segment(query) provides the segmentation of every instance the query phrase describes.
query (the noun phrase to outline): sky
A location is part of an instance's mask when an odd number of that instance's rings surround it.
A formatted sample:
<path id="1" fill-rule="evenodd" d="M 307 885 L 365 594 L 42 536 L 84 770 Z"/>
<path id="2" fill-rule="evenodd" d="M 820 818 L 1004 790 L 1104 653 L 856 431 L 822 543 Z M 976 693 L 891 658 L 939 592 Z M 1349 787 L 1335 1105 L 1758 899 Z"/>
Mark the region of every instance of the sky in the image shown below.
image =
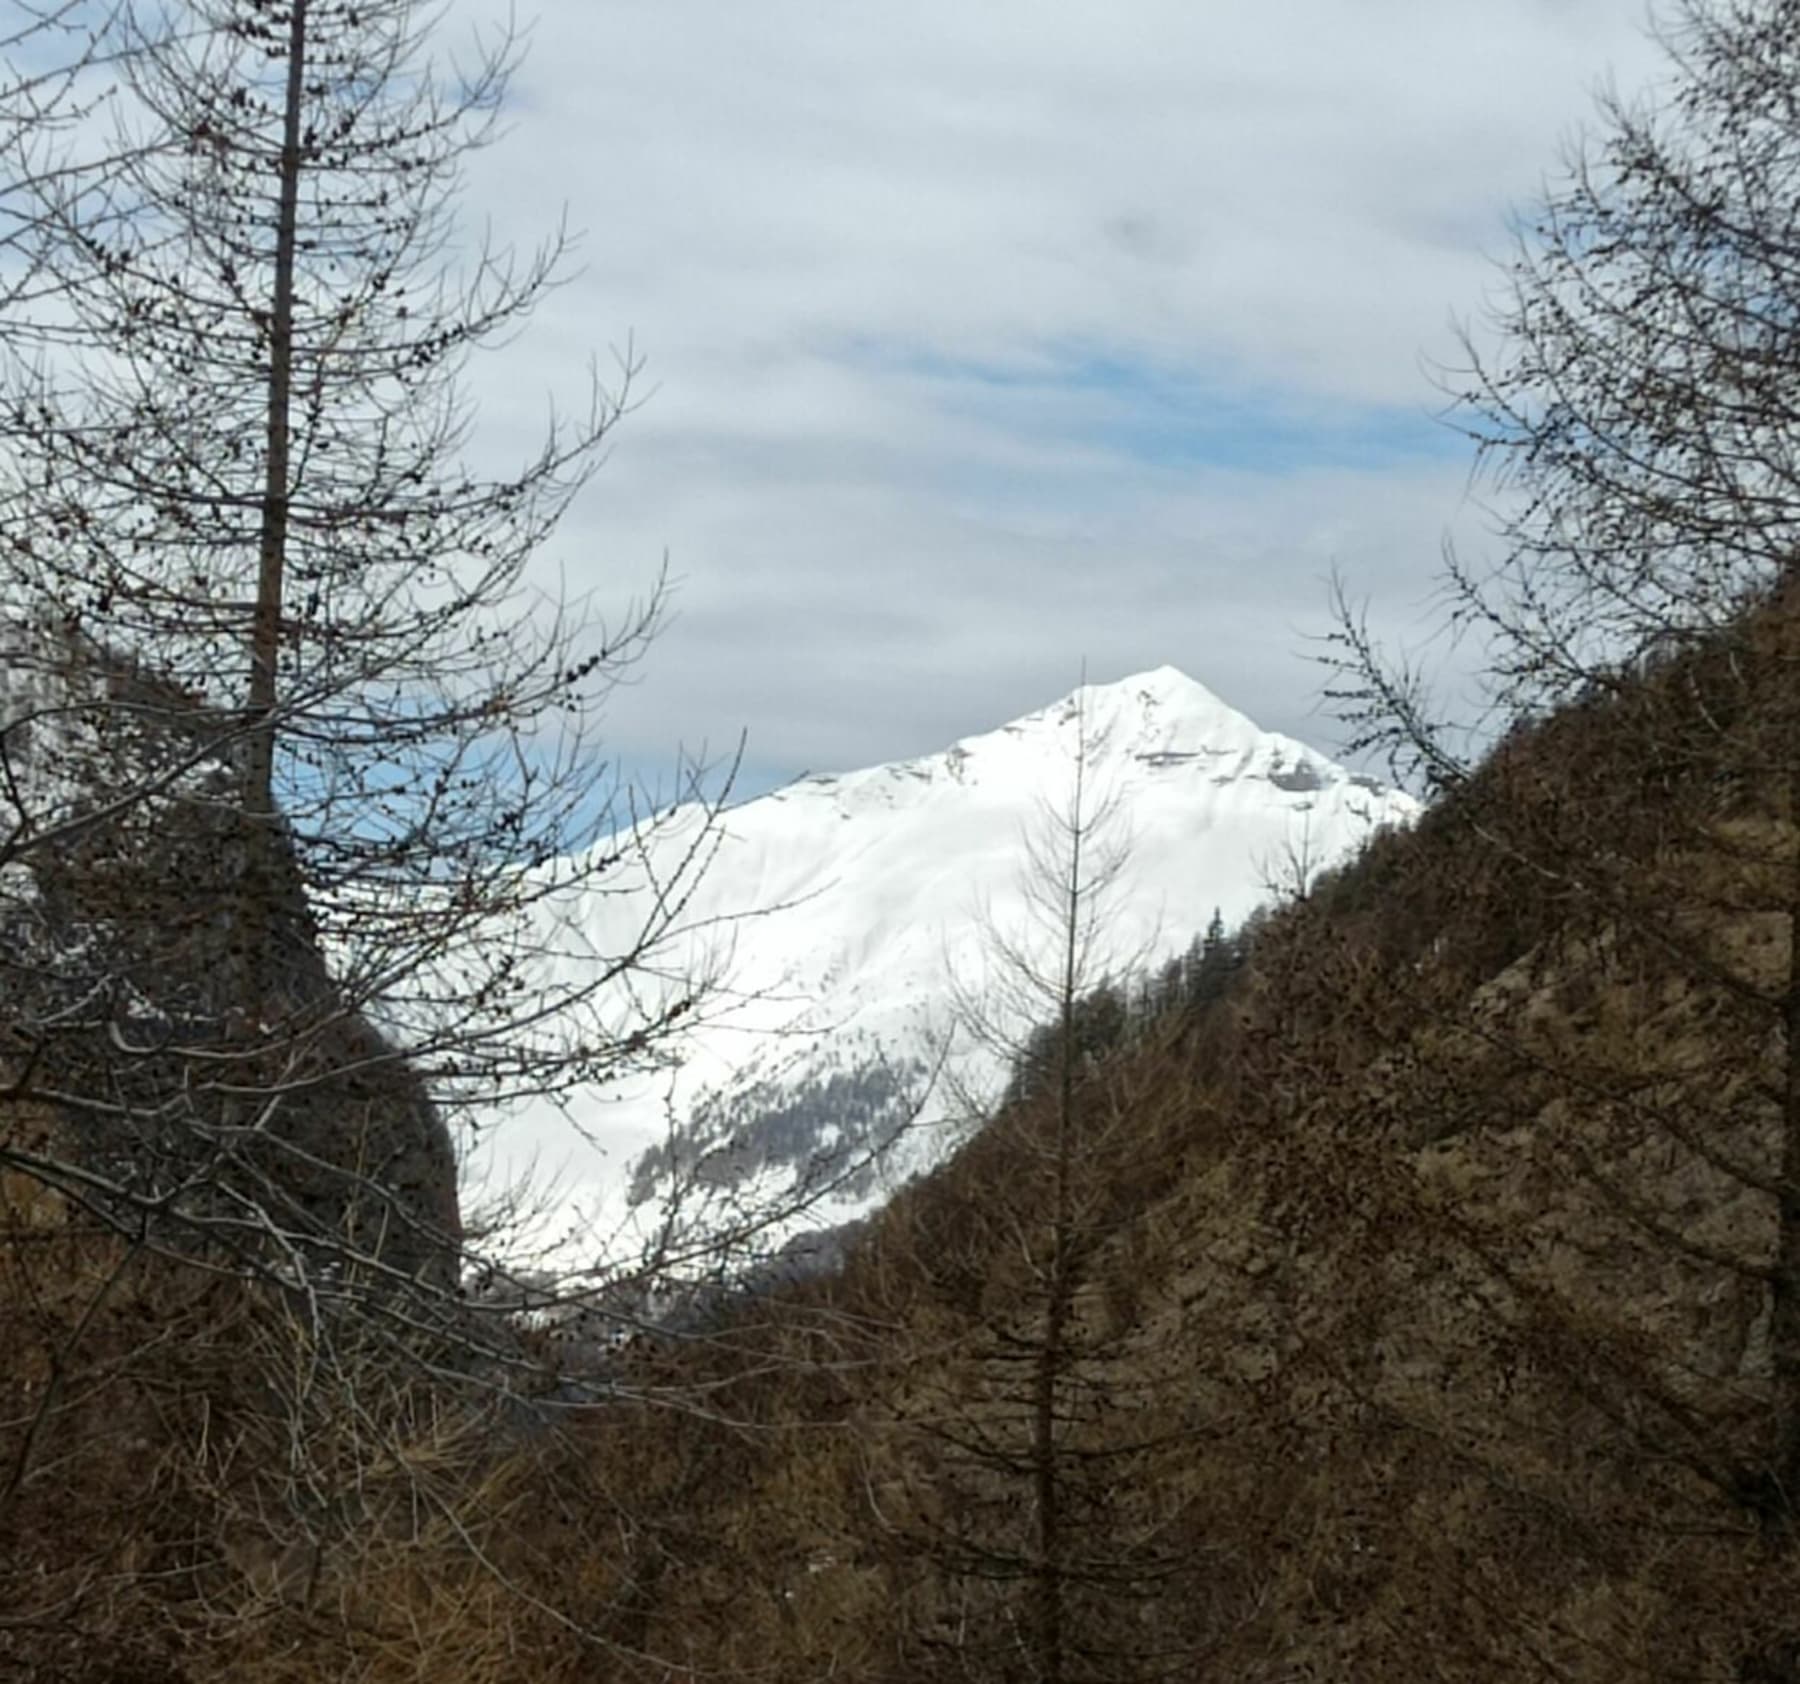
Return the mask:
<path id="1" fill-rule="evenodd" d="M 1434 370 L 1456 356 L 1455 323 L 1481 319 L 1520 209 L 1528 209 L 1607 80 L 1634 91 L 1661 70 L 1641 0 L 1274 0 L 1258 6 L 1171 0 L 537 0 L 503 138 L 470 164 L 465 215 L 499 239 L 529 245 L 563 216 L 581 236 L 577 269 L 519 339 L 472 370 L 487 450 L 530 435 L 554 394 L 579 403 L 589 359 L 643 358 L 635 408 L 615 433 L 610 458 L 543 557 L 544 578 L 616 615 L 668 560 L 677 612 L 607 721 L 620 763 L 654 781 L 678 750 L 722 752 L 748 735 L 740 791 L 935 750 L 1051 701 L 1078 682 L 1176 664 L 1264 726 L 1336 748 L 1315 656 L 1335 569 L 1391 639 L 1417 646 L 1432 631 L 1431 587 L 1445 538 L 1481 543 L 1467 443 L 1445 425 Z M 497 0 L 451 0 L 446 43 L 502 12 Z"/>

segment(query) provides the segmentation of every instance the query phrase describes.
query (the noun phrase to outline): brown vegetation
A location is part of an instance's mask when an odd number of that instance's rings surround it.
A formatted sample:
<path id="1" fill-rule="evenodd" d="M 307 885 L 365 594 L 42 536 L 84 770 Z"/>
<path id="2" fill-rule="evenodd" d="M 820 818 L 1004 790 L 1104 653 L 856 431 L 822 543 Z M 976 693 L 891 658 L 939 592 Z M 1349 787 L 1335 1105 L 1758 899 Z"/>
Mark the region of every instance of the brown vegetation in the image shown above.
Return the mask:
<path id="1" fill-rule="evenodd" d="M 1339 637 L 1363 722 L 1446 793 L 1424 820 L 1254 923 L 1228 987 L 1145 1013 L 1077 1012 L 1068 963 L 1051 980 L 1054 1024 L 987 1129 L 874 1221 L 840 1273 L 585 1357 L 580 1388 L 565 1386 L 558 1325 L 522 1329 L 437 1282 L 438 1318 L 414 1318 L 352 1210 L 306 1269 L 229 1247 L 240 1183 L 215 1175 L 208 1225 L 184 1210 L 156 1137 L 103 1141 L 141 1181 L 109 1193 L 81 1115 L 144 1112 L 129 1083 L 154 1069 L 117 1015 L 96 1022 L 79 1104 L 10 1073 L 0 1139 L 0 1674 L 170 1684 L 236 1679 L 1026 1681 L 1215 1677 L 1243 1684 L 1415 1679 L 1447 1684 L 1800 1684 L 1800 613 L 1793 581 L 1792 9 L 1687 0 L 1674 96 L 1662 114 L 1605 108 L 1610 134 L 1551 203 L 1500 317 L 1510 349 L 1459 397 L 1523 493 L 1491 575 L 1451 560 L 1454 614 L 1493 639 L 1493 698 L 1514 728 L 1479 768 L 1460 762 L 1410 679 L 1385 673 L 1353 616 Z M 298 1077 L 354 1146 L 358 1048 L 333 1042 Z M 474 781 L 475 887 L 514 882 L 520 843 Z M 148 407 L 112 459 L 136 501 L 159 409 Z M 541 1072 L 550 1088 L 593 1075 L 586 1048 L 543 1047 Z M 119 904 L 156 909 L 157 855 L 147 837 Z M 486 718 L 487 679 L 465 671 L 439 722 Z M 378 1205 L 406 1190 L 354 1153 L 346 1167 Z M 1078 846 L 1060 883 L 1072 953 L 1083 883 Z M 244 1156 L 268 1218 L 295 1194 Z M 288 78 L 284 180 L 294 179 L 298 68 Z M 251 694 L 251 729 L 281 728 L 267 683 Z M 242 813 L 271 820 L 267 755 Z M 267 869 L 250 931 L 280 925 Z M 66 1019 L 42 1011 L 35 1075 Z M 411 547 L 381 539 L 374 560 L 412 569 Z M 427 885 L 446 855 L 418 841 Z M 41 437 L 51 459 L 86 435 Z M 54 906 L 55 862 L 32 879 Z M 541 489 L 562 497 L 553 447 Z"/>
<path id="2" fill-rule="evenodd" d="M 1248 960 L 1222 1003 L 1165 1013 L 1083 1067 L 1071 1095 L 1080 1218 L 1059 1434 L 1069 1677 L 1790 1680 L 1800 1582 L 1785 1476 L 1793 1426 L 1777 1347 L 1795 816 L 1768 737 L 1800 630 L 1777 605 L 1702 650 L 1510 740 L 1457 797 L 1257 924 Z M 279 1377 L 304 1371 L 305 1333 L 275 1302 L 79 1227 L 62 1208 L 8 1189 L 4 1440 L 8 1658 L 58 1671 L 78 1651 L 109 1676 L 167 1677 L 1033 1678 L 1033 1452 L 1006 1359 L 1035 1353 L 1047 1235 L 1041 1091 L 1026 1091 L 944 1171 L 895 1200 L 839 1277 L 743 1304 L 701 1335 L 644 1339 L 609 1359 L 618 1401 L 572 1413 L 490 1408 L 478 1384 L 372 1374 L 367 1419 L 312 1419 L 299 1479 Z"/>
<path id="3" fill-rule="evenodd" d="M 1113 1474 L 1080 1509 L 1080 1557 L 1117 1564 L 1116 1594 L 1076 1599 L 1073 1675 L 1485 1679 L 1790 1679 L 1800 1630 L 1785 1459 L 1793 1427 L 1777 1346 L 1793 833 L 1788 782 L 1767 776 L 1796 625 L 1775 608 L 1703 650 L 1509 742 L 1459 797 L 1260 924 L 1247 971 L 1223 1008 L 1157 1023 L 1083 1082 L 1083 1187 L 1104 1210 L 1077 1312 L 1093 1333 L 1095 1404 L 1065 1445 Z M 742 1486 L 705 1489 L 719 1544 L 664 1586 L 648 1648 L 685 1657 L 695 1677 L 764 1667 L 783 1677 L 1032 1677 L 1028 1524 L 1008 1457 L 992 1366 L 1029 1304 L 1030 1227 L 1055 1221 L 1020 1165 L 1019 1117 L 1008 1115 L 887 1212 L 842 1278 L 775 1307 L 744 1333 L 766 1367 L 719 1395 L 723 1422 L 682 1431 L 738 1446 Z"/>

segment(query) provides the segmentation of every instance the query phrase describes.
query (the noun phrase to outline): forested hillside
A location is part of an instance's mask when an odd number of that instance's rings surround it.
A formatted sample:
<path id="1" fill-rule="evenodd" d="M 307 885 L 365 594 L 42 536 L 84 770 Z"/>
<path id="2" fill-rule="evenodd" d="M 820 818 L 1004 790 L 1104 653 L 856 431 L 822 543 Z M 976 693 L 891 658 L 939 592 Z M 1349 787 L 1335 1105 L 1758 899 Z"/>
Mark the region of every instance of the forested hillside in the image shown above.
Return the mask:
<path id="1" fill-rule="evenodd" d="M 1685 656 L 1511 738 L 1457 795 L 1249 929 L 1216 986 L 1125 1018 L 1098 1042 L 1079 1011 L 1072 1083 L 1027 1081 L 979 1139 L 884 1212 L 836 1278 L 750 1299 L 704 1326 L 641 1335 L 601 1360 L 611 1402 L 534 1418 L 487 1407 L 488 1388 L 383 1386 L 396 1459 L 359 1475 L 360 1500 L 331 1527 L 292 1533 L 256 1493 L 279 1461 L 266 1405 L 231 1379 L 268 1336 L 236 1289 L 201 1288 L 12 1194 L 8 1348 L 45 1354 L 13 1374 L 18 1411 L 63 1367 L 75 1385 L 51 1406 L 55 1504 L 9 1499 L 11 1567 L 60 1592 L 5 1638 L 13 1656 L 155 1652 L 166 1677 L 405 1675 L 425 1658 L 454 1676 L 504 1676 L 522 1645 L 533 1677 L 803 1677 L 1154 1677 L 1178 1666 L 1228 1677 L 1787 1679 L 1800 1633 L 1789 1477 L 1796 1429 L 1784 1308 L 1795 785 L 1781 768 L 1800 621 L 1775 601 Z M 1037 1530 L 1046 1500 L 1059 1516 L 1053 1555 Z M 33 1649 L 65 1623 L 75 1648 Z"/>
<path id="2" fill-rule="evenodd" d="M 739 1335 L 781 1368 L 730 1390 L 735 1425 L 687 1423 L 678 1465 L 716 1449 L 742 1483 L 708 1486 L 710 1552 L 664 1592 L 659 1652 L 687 1654 L 697 1677 L 753 1667 L 850 1677 L 1326 1677 L 1780 1679 L 1792 1676 L 1795 1590 L 1784 1292 L 1789 894 L 1795 845 L 1789 781 L 1771 777 L 1769 722 L 1792 681 L 1800 629 L 1784 604 L 1748 616 L 1704 651 L 1518 735 L 1428 819 L 1257 925 L 1224 998 L 1157 1016 L 1079 1074 L 1071 1152 L 1055 1152 L 1055 1094 L 1025 1093 L 948 1169 L 891 1206 L 840 1279 L 754 1316 Z M 1047 1500 L 1061 1515 L 1054 1554 L 1037 1528 Z M 752 1562 L 761 1568 L 738 1595 L 714 1600 Z"/>
<path id="3" fill-rule="evenodd" d="M 1670 69 L 1653 103 L 1612 100 L 1540 206 L 1449 395 L 1490 476 L 1491 548 L 1448 555 L 1439 603 L 1475 669 L 1473 710 L 1382 647 L 1346 584 L 1326 666 L 1353 747 L 1431 799 L 1329 873 L 1296 853 L 1263 909 L 1150 975 L 1120 976 L 1108 958 L 1107 909 L 1127 860 L 1078 701 L 1060 780 L 1018 853 L 1042 942 L 1002 941 L 959 1005 L 1008 1073 L 965 1145 L 817 1257 L 744 1275 L 731 1263 L 803 1222 L 804 1200 L 704 1208 L 721 1170 L 674 1128 L 646 1170 L 644 1244 L 570 1271 L 526 1254 L 531 1211 L 457 1196 L 449 1142 L 525 1104 L 558 1106 L 628 1073 L 664 1075 L 710 980 L 674 958 L 718 833 L 711 803 L 658 866 L 659 810 L 613 805 L 590 723 L 657 623 L 657 600 L 611 631 L 535 594 L 527 573 L 627 404 L 606 393 L 498 479 L 463 464 L 462 356 L 518 326 L 559 277 L 559 249 L 455 283 L 443 243 L 461 165 L 499 117 L 512 43 L 446 73 L 410 0 L 194 0 L 194 5 L 19 8 L 0 120 L 0 330 L 0 907 L 0 1676 L 97 1684 L 859 1681 L 1800 1684 L 1800 107 L 1800 4 L 1689 0 L 1666 17 Z M 762 1108 L 757 1146 L 776 1163 L 890 1096 L 867 1080 L 820 1078 Z M 656 890 L 613 944 L 580 938 L 569 910 L 611 896 L 647 861 Z"/>

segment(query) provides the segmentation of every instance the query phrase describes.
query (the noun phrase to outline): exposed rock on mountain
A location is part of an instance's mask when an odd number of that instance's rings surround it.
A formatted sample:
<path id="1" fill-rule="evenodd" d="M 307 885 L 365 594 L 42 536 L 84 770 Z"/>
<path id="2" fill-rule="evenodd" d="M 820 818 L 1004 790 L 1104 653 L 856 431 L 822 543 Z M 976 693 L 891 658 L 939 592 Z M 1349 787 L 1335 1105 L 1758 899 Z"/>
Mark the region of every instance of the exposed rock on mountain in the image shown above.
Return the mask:
<path id="1" fill-rule="evenodd" d="M 0 650 L 0 1014 L 9 1083 L 55 1111 L 81 1162 L 137 1210 L 157 1209 L 172 1233 L 218 1235 L 234 1219 L 248 1244 L 254 1231 L 324 1258 L 346 1245 L 401 1273 L 453 1285 L 459 1224 L 454 1153 L 441 1117 L 403 1056 L 336 987 L 320 945 L 292 840 L 283 826 L 265 857 L 272 880 L 250 883 L 247 821 L 237 801 L 239 723 L 72 631 L 13 627 Z M 245 952 L 250 929 L 266 951 Z"/>

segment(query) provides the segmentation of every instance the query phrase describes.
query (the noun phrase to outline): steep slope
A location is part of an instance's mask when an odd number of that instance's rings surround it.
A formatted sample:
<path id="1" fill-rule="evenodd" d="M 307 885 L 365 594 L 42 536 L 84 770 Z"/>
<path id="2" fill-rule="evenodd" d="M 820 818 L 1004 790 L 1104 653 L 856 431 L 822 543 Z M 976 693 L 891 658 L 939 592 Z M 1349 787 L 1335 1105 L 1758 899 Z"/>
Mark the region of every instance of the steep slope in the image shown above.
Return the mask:
<path id="1" fill-rule="evenodd" d="M 1235 924 L 1280 883 L 1341 857 L 1381 826 L 1408 820 L 1416 808 L 1404 794 L 1350 773 L 1296 740 L 1263 731 L 1192 678 L 1168 666 L 1073 693 L 1053 705 L 928 757 L 839 776 L 813 776 L 727 813 L 702 888 L 684 910 L 693 932 L 672 989 L 705 972 L 718 981 L 667 1078 L 609 1094 L 577 1119 L 604 1154 L 562 1160 L 565 1197 L 582 1213 L 575 1225 L 610 1230 L 622 1217 L 627 1188 L 647 1223 L 677 1187 L 687 1210 L 749 1211 L 830 1191 L 804 1218 L 814 1224 L 855 1217 L 960 1140 L 971 1096 L 991 1097 L 1001 1075 L 995 1055 L 958 1034 L 956 995 L 985 995 L 993 932 L 1031 944 L 1024 888 L 1025 838 L 1065 797 L 1085 731 L 1093 790 L 1119 811 L 1103 842 L 1128 854 L 1118 891 L 1106 908 L 1103 968 L 1123 977 L 1188 946 L 1216 911 Z M 598 954 L 636 927 L 649 883 L 579 911 L 584 931 Z M 697 809 L 656 839 L 649 879 L 702 839 Z"/>
<path id="2" fill-rule="evenodd" d="M 28 1500 L 0 1504 L 0 1572 L 26 1617 L 0 1620 L 0 1674 L 101 1679 L 512 1677 L 639 1680 L 826 1679 L 867 1684 L 1095 1684 L 1191 1677 L 1251 1684 L 1800 1684 L 1800 1404 L 1792 1346 L 1800 1223 L 1800 729 L 1800 613 L 1766 613 L 1513 734 L 1467 785 L 1253 925 L 1226 993 L 1149 1016 L 1078 1070 L 1066 1152 L 1059 1093 L 1027 1086 L 953 1156 L 870 1220 L 840 1271 L 735 1300 L 604 1353 L 605 1401 L 546 1431 L 434 1377 L 379 1449 L 416 1447 L 430 1480 L 358 1490 L 349 1524 L 220 1501 L 222 1465 L 287 1469 L 292 1439 L 237 1435 L 267 1398 L 233 1399 L 267 1323 L 203 1284 L 173 1307 L 154 1255 L 118 1284 L 117 1255 L 86 1256 L 0 1179 L 0 1345 L 20 1352 L 0 1426 L 0 1465 L 18 1465 L 82 1328 L 89 1347 Z M 1051 1560 L 1040 1519 L 1053 1498 L 1065 1540 Z M 121 1393 L 117 1355 L 152 1382 Z M 1060 1664 L 1044 1664 L 1054 1599 Z"/>
<path id="3" fill-rule="evenodd" d="M 277 827 L 267 879 L 259 884 L 269 1022 L 247 1034 L 242 961 L 248 827 L 237 800 L 244 732 L 236 717 L 53 619 L 31 624 L 0 617 L 0 1076 L 19 1084 L 8 1097 L 46 1097 L 87 1169 L 109 1172 L 130 1197 L 115 1219 L 135 1223 L 132 1200 L 154 1207 L 179 1165 L 224 1206 L 190 1225 L 237 1230 L 246 1204 L 326 1250 L 342 1242 L 366 1247 L 405 1275 L 455 1285 L 460 1224 L 451 1137 L 420 1075 L 343 994 L 321 943 L 297 849 L 285 823 Z M 235 1112 L 255 1095 L 259 1117 L 254 1148 L 220 1149 Z M 0 1165 L 10 1149 L 9 1120 L 0 1114 Z"/>
<path id="4" fill-rule="evenodd" d="M 1439 1680 L 1441 1684 L 1793 1684 L 1800 1679 L 1800 1424 L 1792 1341 L 1800 1077 L 1800 799 L 1793 703 L 1800 615 L 1766 613 L 1509 739 L 1467 787 L 1259 926 L 1230 996 L 1201 1013 L 1170 1016 L 1083 1074 L 1073 1193 L 1032 1152 L 1033 1118 L 1010 1113 L 882 1212 L 840 1276 L 756 1305 L 742 1336 L 764 1359 L 714 1406 L 765 1433 L 705 1500 L 720 1550 L 685 1563 L 645 1647 L 681 1651 L 695 1677 L 740 1668 L 865 1680 L 1042 1679 L 1041 1608 L 1053 1590 L 1065 1616 L 1067 1679 Z M 1080 1362 L 1047 1345 L 1042 1304 L 1056 1207 L 1078 1199 L 1091 1242 L 1069 1261 Z M 1033 1526 L 1051 1487 L 1077 1539 L 1051 1568 Z M 1020 1376 L 1048 1374 L 1054 1432 L 1043 1450 Z M 726 1436 L 698 1423 L 671 1432 L 692 1457 Z M 737 1591 L 727 1619 L 705 1603 L 727 1581 Z"/>

